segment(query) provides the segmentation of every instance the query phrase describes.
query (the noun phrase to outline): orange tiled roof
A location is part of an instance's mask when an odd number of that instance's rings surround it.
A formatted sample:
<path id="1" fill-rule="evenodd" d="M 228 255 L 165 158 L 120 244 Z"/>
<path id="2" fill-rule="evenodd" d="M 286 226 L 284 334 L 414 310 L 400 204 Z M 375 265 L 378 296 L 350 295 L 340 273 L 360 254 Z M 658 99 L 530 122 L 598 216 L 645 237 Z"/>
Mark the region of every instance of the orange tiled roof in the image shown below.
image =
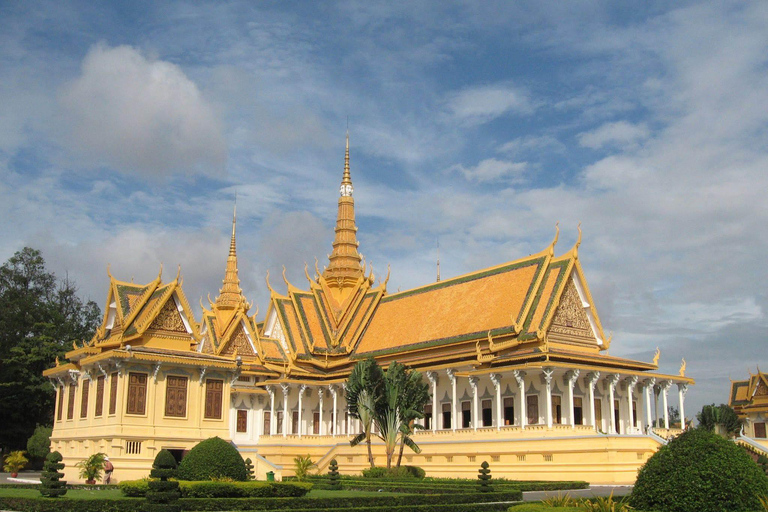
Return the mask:
<path id="1" fill-rule="evenodd" d="M 355 351 L 357 357 L 387 351 L 397 351 L 416 347 L 420 345 L 448 343 L 466 338 L 484 337 L 488 331 L 498 330 L 512 332 L 514 324 L 520 319 L 540 273 L 544 269 L 548 259 L 546 254 L 533 257 L 383 298 Z"/>

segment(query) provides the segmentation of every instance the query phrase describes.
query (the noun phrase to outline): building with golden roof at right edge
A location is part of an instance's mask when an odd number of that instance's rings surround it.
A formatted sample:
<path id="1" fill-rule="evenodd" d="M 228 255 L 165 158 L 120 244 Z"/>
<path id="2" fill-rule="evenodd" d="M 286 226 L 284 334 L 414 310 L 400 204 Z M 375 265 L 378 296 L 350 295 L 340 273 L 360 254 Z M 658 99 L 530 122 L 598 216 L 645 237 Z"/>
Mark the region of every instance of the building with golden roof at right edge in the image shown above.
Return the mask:
<path id="1" fill-rule="evenodd" d="M 768 438 L 766 426 L 768 422 L 768 374 L 761 372 L 758 367 L 756 374 L 751 374 L 748 380 L 731 381 L 731 386 L 729 398 L 729 405 L 744 422 L 742 431 L 736 441 L 741 444 L 749 445 L 754 452 L 768 456 Z"/>
<path id="2" fill-rule="evenodd" d="M 344 385 L 356 362 L 372 356 L 385 368 L 394 359 L 421 372 L 431 388 L 431 400 L 424 410 L 423 428 L 412 436 L 422 453 L 405 452 L 404 463 L 423 467 L 430 476 L 469 476 L 487 459 L 495 476 L 518 479 L 579 480 L 605 484 L 633 484 L 639 467 L 674 433 L 667 411 L 670 390 L 684 418 L 684 397 L 693 380 L 685 374 L 685 364 L 675 376 L 658 372 L 659 350 L 651 363 L 608 355 L 611 339 L 606 336 L 579 259 L 581 232 L 575 245 L 558 256 L 555 252 L 558 235 L 541 253 L 393 294 L 387 288 L 389 274 L 379 279 L 359 255 L 348 137 L 334 238 L 327 266 L 305 267 L 306 290 L 285 280 L 287 293 L 271 290 L 265 320 L 257 323 L 239 285 L 234 219 L 222 289 L 197 322 L 183 293 L 181 276 L 164 285 L 161 276 L 147 286 L 111 279 L 103 322 L 93 339 L 66 354 L 67 361 L 45 371 L 58 393 L 51 448 L 62 452 L 68 468 L 97 450 L 109 454 L 120 480 L 147 476 L 157 450 L 170 449 L 179 457 L 201 440 L 216 434 L 233 442 L 243 456 L 252 458 L 260 479 L 270 470 L 279 477 L 292 474 L 295 456 L 309 454 L 323 473 L 334 458 L 344 474 L 358 473 L 368 465 L 366 449 L 348 444 L 361 428 L 347 412 Z M 385 463 L 383 444 L 373 442 L 377 466 Z M 73 470 L 66 477 L 77 480 Z"/>

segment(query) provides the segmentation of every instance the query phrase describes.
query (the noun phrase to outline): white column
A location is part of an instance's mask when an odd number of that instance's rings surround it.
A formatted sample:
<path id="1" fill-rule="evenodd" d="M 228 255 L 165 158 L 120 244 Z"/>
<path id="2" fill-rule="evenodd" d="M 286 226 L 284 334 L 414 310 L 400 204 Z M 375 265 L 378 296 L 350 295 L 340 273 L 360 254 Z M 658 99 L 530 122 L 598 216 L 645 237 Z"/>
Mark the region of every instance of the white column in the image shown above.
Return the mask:
<path id="1" fill-rule="evenodd" d="M 319 412 L 319 435 L 325 435 L 325 429 L 323 415 L 324 395 L 324 391 L 321 387 L 318 391 L 319 405 L 318 404 Z"/>
<path id="2" fill-rule="evenodd" d="M 598 426 L 596 423 L 595 398 L 595 387 L 598 380 L 600 376 L 600 372 L 590 372 L 587 376 L 587 382 L 589 391 L 589 395 L 590 425 L 594 427 L 596 431 L 600 429 L 602 425 Z"/>
<path id="3" fill-rule="evenodd" d="M 351 417 L 349 413 L 349 405 L 346 399 L 346 395 L 347 387 L 346 383 L 342 383 L 342 389 L 344 393 L 345 401 L 345 415 L 346 435 L 352 435 L 351 428 Z"/>
<path id="4" fill-rule="evenodd" d="M 432 423 L 431 428 L 434 433 L 437 429 L 437 423 L 439 415 L 438 406 L 437 386 L 438 382 L 438 376 L 436 372 L 432 371 L 428 371 L 426 374 L 432 386 Z"/>
<path id="5" fill-rule="evenodd" d="M 527 422 L 526 407 L 525 384 L 525 379 L 526 373 L 521 370 L 514 370 L 513 374 L 518 386 L 518 390 L 520 407 L 520 428 L 523 429 L 525 428 Z"/>
<path id="6" fill-rule="evenodd" d="M 452 430 L 456 430 L 458 421 L 457 408 L 457 380 L 453 369 L 447 369 L 446 372 L 451 383 L 452 394 L 451 415 L 451 426 Z"/>
<path id="7" fill-rule="evenodd" d="M 569 423 L 573 429 L 575 428 L 574 407 L 574 389 L 576 381 L 580 375 L 580 371 L 581 370 L 577 369 L 566 371 L 565 378 L 566 382 L 568 391 L 569 411 Z"/>
<path id="8" fill-rule="evenodd" d="M 615 390 L 616 385 L 619 379 L 619 374 L 613 374 L 608 377 L 607 382 L 609 386 L 609 420 L 610 432 L 608 433 L 614 434 L 618 434 L 618 425 L 616 425 L 614 410 Z"/>
<path id="9" fill-rule="evenodd" d="M 678 389 L 679 407 L 681 422 L 681 429 L 685 430 L 685 415 L 684 402 L 685 394 L 687 393 L 688 385 L 687 383 L 677 383 Z"/>
<path id="10" fill-rule="evenodd" d="M 471 387 L 473 395 L 473 403 L 472 420 L 472 424 L 473 430 L 477 430 L 478 422 L 478 377 L 469 377 L 469 383 Z"/>
<path id="11" fill-rule="evenodd" d="M 654 426 L 660 428 L 659 421 L 660 421 L 659 404 L 659 397 L 661 393 L 661 381 L 653 388 L 654 394 L 654 409 L 655 421 Z"/>
<path id="12" fill-rule="evenodd" d="M 490 378 L 494 385 L 496 394 L 496 424 L 497 430 L 500 430 L 503 421 L 502 414 L 501 391 L 501 374 L 490 374 Z"/>
<path id="13" fill-rule="evenodd" d="M 337 389 L 334 385 L 329 385 L 328 388 L 332 395 L 333 401 L 332 429 L 332 435 L 335 437 L 337 434 L 338 427 L 337 418 Z"/>
<path id="14" fill-rule="evenodd" d="M 638 380 L 638 376 L 629 376 L 626 381 L 627 385 L 628 396 L 627 400 L 628 410 L 628 426 L 625 433 L 629 434 L 633 432 L 635 428 L 635 421 L 633 409 L 634 388 Z"/>
<path id="15" fill-rule="evenodd" d="M 542 376 L 545 384 L 546 400 L 546 412 L 545 416 L 546 420 L 547 428 L 552 428 L 552 404 L 551 385 L 554 369 L 550 368 L 542 368 Z"/>
<path id="16" fill-rule="evenodd" d="M 303 397 L 305 392 L 307 388 L 307 384 L 302 384 L 299 386 L 298 403 L 298 429 L 297 427 L 298 436 L 302 438 L 303 432 L 303 425 L 302 421 L 303 417 Z"/>
<path id="17" fill-rule="evenodd" d="M 289 422 L 288 399 L 288 395 L 290 387 L 288 383 L 282 383 L 281 386 L 283 393 L 283 414 L 282 433 L 283 437 L 286 437 L 288 431 L 287 427 Z"/>
<path id="18" fill-rule="evenodd" d="M 664 381 L 662 384 L 662 401 L 664 416 L 664 428 L 669 430 L 668 398 L 668 392 L 671 385 L 671 381 Z"/>
<path id="19" fill-rule="evenodd" d="M 645 381 L 643 389 L 646 414 L 646 431 L 649 431 L 653 424 L 652 413 L 652 403 L 651 396 L 653 393 L 653 389 L 655 382 L 655 378 L 651 378 Z"/>
<path id="20" fill-rule="evenodd" d="M 275 403 L 275 389 L 271 386 L 266 386 L 266 389 L 269 395 L 270 399 L 270 431 L 266 434 L 271 435 L 275 435 L 276 433 Z"/>

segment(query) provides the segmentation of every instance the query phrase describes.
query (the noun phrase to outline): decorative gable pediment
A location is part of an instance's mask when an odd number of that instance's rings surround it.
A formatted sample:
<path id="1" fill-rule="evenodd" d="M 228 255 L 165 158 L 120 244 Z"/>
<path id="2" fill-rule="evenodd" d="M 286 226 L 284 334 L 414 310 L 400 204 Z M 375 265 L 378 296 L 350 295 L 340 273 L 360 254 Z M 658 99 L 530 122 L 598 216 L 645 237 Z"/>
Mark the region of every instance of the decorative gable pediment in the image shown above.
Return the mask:
<path id="1" fill-rule="evenodd" d="M 255 356 L 256 352 L 255 348 L 246 331 L 241 321 L 240 324 L 237 326 L 227 342 L 218 355 L 235 355 L 233 354 Z"/>
<path id="2" fill-rule="evenodd" d="M 150 324 L 149 329 L 154 330 L 159 330 L 173 332 L 184 333 L 188 332 L 187 328 L 173 297 L 170 297 L 164 304 L 155 318 Z"/>
<path id="3" fill-rule="evenodd" d="M 581 344 L 601 346 L 602 342 L 595 330 L 595 323 L 591 316 L 590 304 L 586 301 L 577 276 L 573 273 L 566 284 L 557 307 L 553 315 L 548 332 L 549 341 L 576 344 Z"/>

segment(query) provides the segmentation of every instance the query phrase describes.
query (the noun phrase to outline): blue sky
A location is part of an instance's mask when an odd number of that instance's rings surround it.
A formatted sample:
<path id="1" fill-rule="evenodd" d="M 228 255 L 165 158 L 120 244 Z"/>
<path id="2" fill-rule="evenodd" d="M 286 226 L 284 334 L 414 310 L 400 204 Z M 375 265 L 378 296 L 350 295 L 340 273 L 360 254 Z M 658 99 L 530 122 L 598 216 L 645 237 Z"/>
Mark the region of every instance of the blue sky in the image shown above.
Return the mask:
<path id="1" fill-rule="evenodd" d="M 0 257 L 3 261 L 27 244 L 40 249 L 56 274 L 68 273 L 88 296 L 101 303 L 107 290 L 106 264 L 119 279 L 151 280 L 162 262 L 170 279 L 180 264 L 190 302 L 218 291 L 224 268 L 234 196 L 238 197 L 238 249 L 243 290 L 264 312 L 267 306 L 266 271 L 280 290 L 282 264 L 291 283 L 304 287 L 303 266 L 329 254 L 348 122 L 361 252 L 381 275 L 391 265 L 390 291 L 434 281 L 438 238 L 444 279 L 540 251 L 552 238 L 556 221 L 562 229 L 558 253 L 574 244 L 579 221 L 585 234 L 579 253 L 604 325 L 614 336 L 611 354 L 648 360 L 659 345 L 662 370 L 676 374 L 683 356 L 697 384 L 688 394 L 689 416 L 705 403 L 726 401 L 730 378 L 743 378 L 761 362 L 765 347 L 768 154 L 768 4 L 760 2 L 537 2 L 440 2 L 0 2 Z"/>

